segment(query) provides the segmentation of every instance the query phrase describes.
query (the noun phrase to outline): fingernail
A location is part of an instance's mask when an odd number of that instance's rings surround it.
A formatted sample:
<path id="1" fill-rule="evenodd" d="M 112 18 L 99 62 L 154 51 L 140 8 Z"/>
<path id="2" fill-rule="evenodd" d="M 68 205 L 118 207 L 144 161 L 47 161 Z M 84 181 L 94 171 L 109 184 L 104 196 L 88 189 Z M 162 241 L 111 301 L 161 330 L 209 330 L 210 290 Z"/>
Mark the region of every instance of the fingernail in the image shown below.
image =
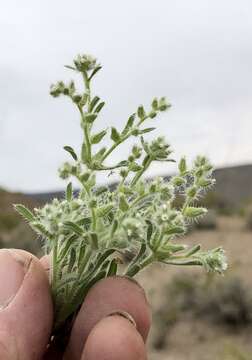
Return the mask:
<path id="1" fill-rule="evenodd" d="M 111 316 L 120 316 L 125 318 L 136 328 L 137 326 L 135 321 L 133 317 L 128 312 L 120 310 L 116 310 L 112 312 L 107 315 L 108 317 Z"/>
<path id="2" fill-rule="evenodd" d="M 22 284 L 25 274 L 28 269 L 30 264 L 27 260 L 27 258 L 23 257 L 18 251 L 6 249 L 2 249 L 0 252 L 0 282 L 1 286 L 0 291 L 0 310 L 1 310 L 7 307 L 13 299 L 17 293 Z"/>

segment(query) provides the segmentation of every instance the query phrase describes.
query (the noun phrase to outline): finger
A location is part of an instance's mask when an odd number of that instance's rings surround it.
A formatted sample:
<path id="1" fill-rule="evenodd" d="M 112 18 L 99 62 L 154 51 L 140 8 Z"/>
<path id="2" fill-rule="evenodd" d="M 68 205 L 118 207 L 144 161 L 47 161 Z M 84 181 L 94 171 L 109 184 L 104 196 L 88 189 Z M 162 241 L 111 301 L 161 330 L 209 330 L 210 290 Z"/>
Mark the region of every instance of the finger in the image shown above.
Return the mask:
<path id="1" fill-rule="evenodd" d="M 143 339 L 134 326 L 126 319 L 120 316 L 111 316 L 103 319 L 93 328 L 87 339 L 81 359 L 84 360 L 104 360 L 108 359 L 113 360 L 145 360 L 147 359 L 145 347 Z"/>
<path id="2" fill-rule="evenodd" d="M 135 321 L 137 330 L 145 342 L 149 331 L 151 320 L 151 312 L 143 290 L 136 282 L 124 277 L 109 277 L 98 282 L 88 293 L 76 319 L 71 333 L 69 343 L 65 355 L 65 359 L 70 360 L 79 360 L 85 343 L 90 332 L 99 321 L 112 313 L 125 312 L 129 314 Z"/>
<path id="3" fill-rule="evenodd" d="M 11 360 L 37 360 L 41 358 L 46 348 L 49 338 L 51 330 L 53 317 L 53 309 L 48 279 L 38 259 L 29 253 L 22 250 L 12 250 L 2 249 L 0 252 L 0 352 L 0 359 Z"/>
<path id="4" fill-rule="evenodd" d="M 45 271 L 48 278 L 49 280 L 50 276 L 50 259 L 49 255 L 45 255 L 39 259 L 40 262 Z"/>

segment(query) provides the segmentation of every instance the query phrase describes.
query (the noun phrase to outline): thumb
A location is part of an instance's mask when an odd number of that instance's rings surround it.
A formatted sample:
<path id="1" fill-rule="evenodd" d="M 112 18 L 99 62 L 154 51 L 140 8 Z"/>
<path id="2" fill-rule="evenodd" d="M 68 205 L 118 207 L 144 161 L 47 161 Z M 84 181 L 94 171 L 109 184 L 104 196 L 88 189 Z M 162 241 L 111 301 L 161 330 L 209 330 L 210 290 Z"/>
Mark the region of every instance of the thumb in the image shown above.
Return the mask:
<path id="1" fill-rule="evenodd" d="M 0 348 L 0 359 L 13 360 L 36 360 L 41 358 L 49 339 L 53 317 L 53 311 L 48 279 L 38 259 L 29 253 L 21 250 L 12 250 L 2 249 L 0 252 Z"/>

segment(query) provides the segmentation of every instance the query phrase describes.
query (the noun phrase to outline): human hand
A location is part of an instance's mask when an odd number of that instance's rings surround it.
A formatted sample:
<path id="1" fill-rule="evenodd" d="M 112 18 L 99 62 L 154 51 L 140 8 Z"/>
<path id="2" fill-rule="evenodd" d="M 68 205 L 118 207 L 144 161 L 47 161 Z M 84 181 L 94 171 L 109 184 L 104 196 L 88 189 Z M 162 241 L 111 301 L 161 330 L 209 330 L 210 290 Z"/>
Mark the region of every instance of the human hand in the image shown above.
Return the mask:
<path id="1" fill-rule="evenodd" d="M 13 250 L 1 249 L 0 254 L 0 359 L 7 360 L 95 360 L 142 360 L 147 359 L 146 351 L 144 343 L 147 337 L 151 321 L 150 309 L 143 290 L 137 283 L 126 278 L 118 277 L 107 278 L 100 281 L 90 290 L 77 316 L 72 329 L 68 345 L 64 354 L 58 349 L 52 347 L 49 351 L 45 351 L 49 342 L 53 320 L 53 308 L 48 278 L 45 269 L 48 264 L 45 259 L 41 261 L 29 253 L 22 250 Z"/>

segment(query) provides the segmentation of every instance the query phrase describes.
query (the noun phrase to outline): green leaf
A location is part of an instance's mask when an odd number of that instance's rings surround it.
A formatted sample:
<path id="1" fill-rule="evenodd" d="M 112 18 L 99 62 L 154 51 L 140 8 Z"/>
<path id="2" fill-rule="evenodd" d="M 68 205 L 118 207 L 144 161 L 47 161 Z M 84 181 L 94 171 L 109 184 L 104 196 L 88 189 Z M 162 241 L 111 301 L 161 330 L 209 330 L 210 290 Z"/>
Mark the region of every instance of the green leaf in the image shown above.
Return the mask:
<path id="1" fill-rule="evenodd" d="M 92 71 L 91 75 L 90 75 L 88 80 L 90 81 L 99 70 L 102 69 L 102 66 L 100 65 L 98 66 Z"/>
<path id="2" fill-rule="evenodd" d="M 107 277 L 116 275 L 117 271 L 117 263 L 116 259 L 113 259 L 110 263 L 109 268 L 107 272 Z"/>
<path id="3" fill-rule="evenodd" d="M 106 135 L 107 131 L 108 130 L 104 130 L 96 134 L 91 137 L 91 143 L 94 144 L 98 144 L 103 138 Z"/>
<path id="4" fill-rule="evenodd" d="M 63 223 L 64 227 L 69 230 L 75 233 L 80 236 L 84 235 L 83 234 L 83 229 L 75 223 L 70 221 L 67 221 Z"/>
<path id="5" fill-rule="evenodd" d="M 152 106 L 153 110 L 158 110 L 158 104 L 159 106 L 158 102 L 158 99 L 156 98 L 154 98 L 152 102 Z"/>
<path id="6" fill-rule="evenodd" d="M 201 245 L 199 244 L 197 245 L 196 245 L 191 248 L 186 252 L 184 256 L 187 257 L 189 257 L 193 255 L 198 252 L 201 248 Z"/>
<path id="7" fill-rule="evenodd" d="M 111 130 L 111 139 L 116 143 L 118 143 L 121 139 L 119 132 L 115 129 L 117 128 L 112 127 Z"/>
<path id="8" fill-rule="evenodd" d="M 97 196 L 101 195 L 103 193 L 108 191 L 108 187 L 106 186 L 100 186 L 100 187 L 96 189 L 95 194 Z"/>
<path id="9" fill-rule="evenodd" d="M 92 112 L 95 106 L 96 106 L 100 99 L 98 96 L 95 96 L 92 100 L 89 107 L 90 111 Z"/>
<path id="10" fill-rule="evenodd" d="M 109 213 L 114 207 L 115 206 L 114 203 L 109 203 L 111 204 L 107 204 L 99 207 L 97 211 L 97 216 L 100 217 L 104 217 L 108 215 Z"/>
<path id="11" fill-rule="evenodd" d="M 116 167 L 120 167 L 127 166 L 128 165 L 128 161 L 126 160 L 124 160 L 120 162 L 116 165 Z"/>
<path id="12" fill-rule="evenodd" d="M 142 163 L 143 167 L 145 167 L 147 163 L 148 163 L 150 159 L 150 155 L 146 155 Z"/>
<path id="13" fill-rule="evenodd" d="M 97 117 L 98 114 L 94 113 L 86 113 L 84 116 L 85 121 L 90 124 L 91 123 L 93 123 Z"/>
<path id="14" fill-rule="evenodd" d="M 121 211 L 125 212 L 129 209 L 129 205 L 127 201 L 125 196 L 122 194 L 120 194 L 119 199 L 119 207 Z"/>
<path id="15" fill-rule="evenodd" d="M 109 249 L 105 250 L 102 254 L 99 255 L 96 265 L 97 270 L 103 263 L 107 258 L 115 252 L 115 249 Z"/>
<path id="16" fill-rule="evenodd" d="M 62 260 L 67 254 L 69 250 L 73 245 L 76 239 L 77 241 L 78 237 L 75 233 L 74 235 L 72 235 L 65 240 L 64 241 L 64 248 L 63 246 L 59 254 L 59 259 L 58 257 L 59 262 L 62 261 Z"/>
<path id="17" fill-rule="evenodd" d="M 98 237 L 96 233 L 95 232 L 91 232 L 93 233 L 90 233 L 90 236 L 91 244 L 94 249 L 98 249 Z"/>
<path id="18" fill-rule="evenodd" d="M 146 222 L 148 226 L 147 228 L 147 232 L 146 239 L 148 244 L 149 244 L 153 233 L 153 227 L 152 223 L 148 220 Z"/>
<path id="19" fill-rule="evenodd" d="M 114 219 L 111 229 L 111 234 L 110 232 L 111 237 L 112 239 L 118 227 L 118 220 Z"/>
<path id="20" fill-rule="evenodd" d="M 63 275 L 61 279 L 58 283 L 56 287 L 57 291 L 58 291 L 65 287 L 67 284 L 75 282 L 79 279 L 79 275 L 75 273 L 68 273 Z"/>
<path id="21" fill-rule="evenodd" d="M 65 68 L 72 70 L 77 71 L 77 69 L 69 65 L 64 65 Z"/>
<path id="22" fill-rule="evenodd" d="M 66 192 L 66 199 L 67 201 L 71 201 L 73 196 L 73 191 L 72 184 L 71 182 L 67 185 Z"/>
<path id="23" fill-rule="evenodd" d="M 150 132 L 156 129 L 155 127 L 149 127 L 151 128 L 147 128 L 140 130 L 139 129 L 139 133 L 140 135 L 146 133 Z"/>
<path id="24" fill-rule="evenodd" d="M 174 226 L 169 228 L 165 231 L 166 236 L 167 235 L 175 235 L 184 234 L 185 232 L 185 228 L 181 226 Z"/>
<path id="25" fill-rule="evenodd" d="M 76 256 L 76 249 L 72 247 L 70 251 L 70 258 L 69 260 L 67 272 L 70 273 L 73 268 L 74 264 L 75 264 Z"/>
<path id="26" fill-rule="evenodd" d="M 146 251 L 146 244 L 144 243 L 142 243 L 138 253 L 136 257 L 134 259 L 132 264 L 134 264 L 138 262 L 145 253 Z"/>
<path id="27" fill-rule="evenodd" d="M 125 127 L 122 132 L 122 135 L 124 135 L 128 133 L 128 129 L 129 131 L 132 127 L 134 123 L 136 114 L 135 113 L 131 115 L 128 120 Z"/>
<path id="28" fill-rule="evenodd" d="M 87 248 L 85 242 L 81 243 L 81 244 L 79 248 L 78 259 L 78 266 L 80 269 L 81 265 L 81 264 L 84 258 L 86 251 Z"/>
<path id="29" fill-rule="evenodd" d="M 73 158 L 73 159 L 77 161 L 78 159 L 78 158 L 73 148 L 69 146 L 64 146 L 63 149 L 69 153 Z"/>
<path id="30" fill-rule="evenodd" d="M 98 114 L 102 109 L 104 107 L 105 103 L 106 102 L 100 102 L 102 103 L 98 104 L 94 111 L 94 112 Z"/>
<path id="31" fill-rule="evenodd" d="M 33 221 L 35 220 L 35 216 L 33 214 L 29 209 L 24 206 L 20 204 L 15 204 L 14 207 L 19 214 L 23 216 L 23 217 L 29 221 Z"/>
<path id="32" fill-rule="evenodd" d="M 99 161 L 101 160 L 103 156 L 106 151 L 106 147 L 102 147 L 93 157 L 94 162 L 95 161 Z"/>
<path id="33" fill-rule="evenodd" d="M 79 225 L 87 226 L 90 225 L 92 221 L 91 218 L 92 217 L 87 217 L 83 218 L 76 223 Z"/>
<path id="34" fill-rule="evenodd" d="M 95 186 L 96 182 L 96 178 L 95 174 L 92 174 L 87 182 L 87 185 L 89 188 L 90 189 Z"/>
<path id="35" fill-rule="evenodd" d="M 48 238 L 49 239 L 53 238 L 52 237 L 52 234 L 41 224 L 37 222 L 33 222 L 31 225 L 33 229 L 39 233 L 39 234 L 44 236 Z"/>

